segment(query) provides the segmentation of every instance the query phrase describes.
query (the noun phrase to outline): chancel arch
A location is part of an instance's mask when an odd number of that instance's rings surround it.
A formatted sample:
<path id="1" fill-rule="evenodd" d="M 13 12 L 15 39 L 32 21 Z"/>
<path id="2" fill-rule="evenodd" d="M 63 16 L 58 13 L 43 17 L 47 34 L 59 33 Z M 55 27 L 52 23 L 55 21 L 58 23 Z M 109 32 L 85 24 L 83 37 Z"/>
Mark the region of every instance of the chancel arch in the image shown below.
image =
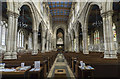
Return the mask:
<path id="1" fill-rule="evenodd" d="M 55 24 L 53 29 L 54 35 L 53 33 L 54 41 L 55 41 L 54 44 L 54 49 L 58 50 L 56 48 L 57 41 L 56 43 L 56 41 L 57 37 L 56 39 L 57 35 L 56 34 L 58 29 L 60 28 L 63 29 L 64 33 L 64 49 L 66 49 L 66 34 L 67 26 L 64 24 L 62 24 L 58 23 L 60 24 Z"/>
<path id="2" fill-rule="evenodd" d="M 59 51 L 64 51 L 64 33 L 63 29 L 59 28 L 58 30 L 57 28 L 56 39 L 56 43 L 58 44 L 56 44 L 58 52 Z"/>

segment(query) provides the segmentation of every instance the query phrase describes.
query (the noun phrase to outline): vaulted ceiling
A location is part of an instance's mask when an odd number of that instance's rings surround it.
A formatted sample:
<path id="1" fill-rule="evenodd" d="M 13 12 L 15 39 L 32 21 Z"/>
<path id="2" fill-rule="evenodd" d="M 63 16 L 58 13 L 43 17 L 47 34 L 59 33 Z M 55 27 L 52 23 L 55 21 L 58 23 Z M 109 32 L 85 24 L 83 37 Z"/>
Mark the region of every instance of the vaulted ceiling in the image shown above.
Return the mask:
<path id="1" fill-rule="evenodd" d="M 48 2 L 50 8 L 50 12 L 52 16 L 53 23 L 60 22 L 67 22 L 68 20 L 69 15 L 72 3 L 73 2 Z"/>

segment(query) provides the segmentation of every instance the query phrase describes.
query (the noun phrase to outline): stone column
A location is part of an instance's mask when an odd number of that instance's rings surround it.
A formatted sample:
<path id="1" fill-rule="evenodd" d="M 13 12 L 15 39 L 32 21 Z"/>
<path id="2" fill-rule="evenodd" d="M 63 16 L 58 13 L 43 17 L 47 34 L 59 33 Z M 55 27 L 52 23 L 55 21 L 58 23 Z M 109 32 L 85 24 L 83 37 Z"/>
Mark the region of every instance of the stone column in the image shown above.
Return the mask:
<path id="1" fill-rule="evenodd" d="M 51 47 L 50 51 L 54 50 L 53 49 L 53 45 L 51 40 L 50 45 L 50 49 Z"/>
<path id="2" fill-rule="evenodd" d="M 52 49 L 52 41 L 51 43 L 52 39 L 51 41 L 51 36 L 50 34 L 49 43 L 49 51 L 53 50 Z"/>
<path id="3" fill-rule="evenodd" d="M 78 54 L 79 50 L 79 37 L 77 36 L 75 37 L 76 41 L 76 51 Z"/>
<path id="4" fill-rule="evenodd" d="M 46 48 L 46 52 L 49 52 L 49 40 L 47 40 Z"/>
<path id="5" fill-rule="evenodd" d="M 51 41 L 49 41 L 49 50 L 50 52 L 52 48 L 51 47 Z"/>
<path id="6" fill-rule="evenodd" d="M 113 39 L 113 34 L 112 25 L 113 21 L 112 23 L 112 18 L 113 12 L 112 11 L 108 11 L 110 12 L 103 14 L 105 13 L 102 14 L 103 22 L 104 38 L 104 45 L 105 49 L 104 54 L 104 58 L 117 58 L 117 51 L 115 49 L 115 45 Z"/>
<path id="7" fill-rule="evenodd" d="M 2 44 L 2 23 L 0 23 L 0 47 Z M 1 22 L 2 22 L 2 21 L 1 20 Z"/>
<path id="8" fill-rule="evenodd" d="M 79 50 L 82 51 L 82 39 L 81 37 L 79 43 L 80 41 L 80 44 L 79 47 L 80 45 Z"/>
<path id="9" fill-rule="evenodd" d="M 13 38 L 14 36 L 13 41 L 13 46 L 12 59 L 17 59 L 17 35 L 18 23 L 18 16 L 20 15 L 16 14 L 15 13 L 14 22 L 14 32 L 13 36 L 14 34 Z"/>
<path id="10" fill-rule="evenodd" d="M 42 51 L 40 52 L 45 53 L 45 31 L 43 31 L 42 36 Z"/>
<path id="11" fill-rule="evenodd" d="M 56 43 L 57 38 L 55 36 L 54 41 L 54 48 L 56 51 L 56 47 L 57 41 Z"/>
<path id="12" fill-rule="evenodd" d="M 65 39 L 67 39 L 66 35 L 66 31 L 65 29 L 64 36 L 64 40 L 63 38 L 64 44 L 64 51 L 68 50 L 66 49 L 67 47 L 67 43 L 66 45 L 67 40 Z"/>
<path id="13" fill-rule="evenodd" d="M 2 53 L 2 21 L 0 21 L 0 53 Z"/>
<path id="14" fill-rule="evenodd" d="M 50 48 L 52 48 L 48 50 L 52 51 L 53 50 L 52 46 L 53 48 L 52 43 L 52 36 L 50 39 Z"/>
<path id="15" fill-rule="evenodd" d="M 67 35 L 66 33 L 66 50 L 64 51 L 68 51 L 69 45 L 68 33 Z"/>
<path id="16" fill-rule="evenodd" d="M 33 50 L 32 55 L 34 55 L 38 54 L 38 31 L 37 30 L 33 30 Z"/>
<path id="17" fill-rule="evenodd" d="M 69 43 L 70 41 L 69 46 L 69 50 L 71 53 L 72 49 L 72 40 L 70 38 Z"/>
<path id="18" fill-rule="evenodd" d="M 31 50 L 32 46 L 31 41 L 32 34 L 30 33 L 28 37 L 28 50 Z"/>
<path id="19" fill-rule="evenodd" d="M 89 54 L 88 45 L 88 32 L 87 28 L 84 28 L 87 27 L 85 22 L 85 27 L 84 26 L 82 30 L 83 36 L 83 54 Z"/>
<path id="20" fill-rule="evenodd" d="M 54 41 L 52 37 L 51 42 L 51 47 L 52 49 L 50 50 L 54 50 L 53 46 L 54 48 L 54 42 L 53 44 Z"/>
<path id="21" fill-rule="evenodd" d="M 72 39 L 72 52 L 74 52 L 74 41 Z"/>
<path id="22" fill-rule="evenodd" d="M 12 40 L 11 36 L 12 32 L 13 27 L 12 29 L 13 23 L 13 12 L 9 11 L 8 12 L 8 34 L 6 47 L 6 51 L 4 55 L 4 59 L 11 59 L 11 51 L 12 53 L 11 48 L 11 40 L 12 42 L 11 38 Z"/>
<path id="23" fill-rule="evenodd" d="M 15 16 L 13 12 L 12 26 L 11 37 L 11 58 L 12 60 L 12 55 L 14 47 L 14 36 L 15 24 L 14 25 L 15 21 Z"/>

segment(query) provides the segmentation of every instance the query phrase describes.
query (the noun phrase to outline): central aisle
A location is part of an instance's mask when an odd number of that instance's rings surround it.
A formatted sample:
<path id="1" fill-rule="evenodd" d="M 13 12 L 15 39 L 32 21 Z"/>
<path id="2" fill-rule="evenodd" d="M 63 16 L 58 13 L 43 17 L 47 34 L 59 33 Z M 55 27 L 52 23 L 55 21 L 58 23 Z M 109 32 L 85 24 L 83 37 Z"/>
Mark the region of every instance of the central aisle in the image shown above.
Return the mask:
<path id="1" fill-rule="evenodd" d="M 47 77 L 49 79 L 55 79 L 55 70 L 58 69 L 64 69 L 66 72 L 66 78 L 69 79 L 75 79 L 75 78 L 69 66 L 68 65 L 66 60 L 63 54 L 61 53 L 59 53 L 56 58 L 52 67 Z"/>

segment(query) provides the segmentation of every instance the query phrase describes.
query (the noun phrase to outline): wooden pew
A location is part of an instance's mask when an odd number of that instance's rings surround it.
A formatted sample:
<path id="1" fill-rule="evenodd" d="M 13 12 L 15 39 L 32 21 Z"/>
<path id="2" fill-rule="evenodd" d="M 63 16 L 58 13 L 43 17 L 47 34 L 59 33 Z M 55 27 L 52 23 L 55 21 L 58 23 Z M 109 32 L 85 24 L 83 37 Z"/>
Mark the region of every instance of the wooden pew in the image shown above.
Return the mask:
<path id="1" fill-rule="evenodd" d="M 64 53 L 64 55 L 66 58 L 68 62 L 68 63 L 72 63 L 72 67 L 70 66 L 72 69 L 72 70 L 75 74 L 76 78 L 79 76 L 78 71 L 78 66 L 80 65 L 80 61 L 84 61 L 86 64 L 90 65 L 95 68 L 95 77 L 96 79 L 100 77 L 102 79 L 107 78 L 105 79 L 109 78 L 108 79 L 111 77 L 111 79 L 113 78 L 117 78 L 117 74 L 118 76 L 117 71 L 119 68 L 120 70 L 120 65 L 118 63 L 118 59 L 104 59 L 103 57 L 103 53 L 99 52 L 101 53 L 97 52 L 92 52 L 94 53 L 90 52 L 90 54 L 86 55 L 85 55 L 81 53 L 77 53 L 71 52 L 69 53 Z M 109 75 L 106 75 L 107 72 Z M 76 58 L 77 60 L 75 63 Z M 72 59 L 72 61 L 69 60 Z M 116 73 L 113 73 L 114 72 Z"/>
<path id="2" fill-rule="evenodd" d="M 34 67 L 34 61 L 40 61 L 41 63 L 42 68 L 43 67 L 44 71 L 43 75 L 44 73 L 44 78 L 48 77 L 47 76 L 46 72 L 47 73 L 48 73 L 50 69 L 50 68 L 54 61 L 57 55 L 57 53 L 51 52 L 47 53 L 43 53 L 45 54 L 41 53 L 37 53 L 39 54 L 33 56 L 32 54 L 31 56 L 31 53 L 20 54 L 18 55 L 18 59 L 16 60 L 4 60 L 1 62 L 6 63 L 6 66 L 7 68 L 16 67 L 20 66 L 23 61 L 25 64 L 25 65 Z"/>

